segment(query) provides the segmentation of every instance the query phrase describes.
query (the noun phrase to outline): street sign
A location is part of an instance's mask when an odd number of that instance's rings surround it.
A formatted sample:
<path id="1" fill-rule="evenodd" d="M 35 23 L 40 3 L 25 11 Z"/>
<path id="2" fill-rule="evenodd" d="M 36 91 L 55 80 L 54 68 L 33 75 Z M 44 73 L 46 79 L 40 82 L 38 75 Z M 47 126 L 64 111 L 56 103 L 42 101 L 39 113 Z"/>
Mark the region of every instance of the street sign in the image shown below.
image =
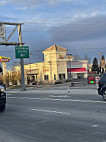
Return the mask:
<path id="1" fill-rule="evenodd" d="M 29 46 L 16 46 L 15 49 L 15 54 L 16 58 L 29 58 Z"/>

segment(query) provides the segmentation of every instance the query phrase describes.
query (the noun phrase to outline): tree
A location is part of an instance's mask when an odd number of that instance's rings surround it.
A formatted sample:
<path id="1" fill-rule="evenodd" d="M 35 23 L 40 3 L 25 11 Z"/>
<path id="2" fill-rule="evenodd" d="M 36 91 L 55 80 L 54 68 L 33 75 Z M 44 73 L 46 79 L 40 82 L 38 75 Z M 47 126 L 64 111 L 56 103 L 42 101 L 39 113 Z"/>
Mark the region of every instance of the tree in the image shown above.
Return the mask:
<path id="1" fill-rule="evenodd" d="M 101 60 L 105 60 L 104 54 L 103 56 L 102 54 Z"/>
<path id="2" fill-rule="evenodd" d="M 94 73 L 99 73 L 98 61 L 97 58 L 94 58 L 92 67 L 92 71 L 96 72 Z"/>

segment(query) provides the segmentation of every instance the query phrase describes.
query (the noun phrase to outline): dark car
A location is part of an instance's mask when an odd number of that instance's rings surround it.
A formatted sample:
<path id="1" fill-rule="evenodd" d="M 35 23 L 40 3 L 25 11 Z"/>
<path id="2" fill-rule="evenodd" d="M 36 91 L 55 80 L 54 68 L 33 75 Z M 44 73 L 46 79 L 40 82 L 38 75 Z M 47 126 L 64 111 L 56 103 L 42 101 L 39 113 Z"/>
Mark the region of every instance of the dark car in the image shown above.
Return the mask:
<path id="1" fill-rule="evenodd" d="M 101 77 L 98 84 L 98 94 L 103 96 L 103 99 L 106 100 L 106 73 L 104 73 Z"/>
<path id="2" fill-rule="evenodd" d="M 6 89 L 4 84 L 0 84 L 0 112 L 5 110 L 6 98 Z"/>

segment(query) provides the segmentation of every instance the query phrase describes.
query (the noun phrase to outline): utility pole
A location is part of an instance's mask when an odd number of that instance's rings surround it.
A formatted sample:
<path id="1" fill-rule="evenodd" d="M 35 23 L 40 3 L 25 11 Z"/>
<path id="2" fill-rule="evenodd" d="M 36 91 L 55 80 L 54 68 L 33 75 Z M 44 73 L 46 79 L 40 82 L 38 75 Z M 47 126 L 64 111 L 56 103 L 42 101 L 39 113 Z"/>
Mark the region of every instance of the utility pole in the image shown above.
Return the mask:
<path id="1" fill-rule="evenodd" d="M 25 82 L 24 75 L 24 62 L 23 58 L 20 58 L 21 72 L 21 77 L 22 89 L 23 91 L 26 90 Z M 19 39 L 19 43 L 22 43 L 22 38 L 21 25 L 18 25 L 18 31 Z M 22 46 L 22 44 L 21 44 L 18 46 Z"/>
<path id="2" fill-rule="evenodd" d="M 30 71 L 30 86 L 31 84 L 31 58 L 30 58 L 32 54 L 33 53 L 29 53 L 29 59 Z"/>
<path id="3" fill-rule="evenodd" d="M 71 80 L 71 59 L 70 59 L 72 55 L 73 54 L 67 54 L 69 58 L 68 64 L 69 68 L 69 75 L 68 73 L 69 78 L 67 79 Z"/>
<path id="4" fill-rule="evenodd" d="M 98 53 L 99 57 L 99 73 L 100 75 L 102 71 L 101 70 L 101 55 L 104 53 L 100 52 Z"/>

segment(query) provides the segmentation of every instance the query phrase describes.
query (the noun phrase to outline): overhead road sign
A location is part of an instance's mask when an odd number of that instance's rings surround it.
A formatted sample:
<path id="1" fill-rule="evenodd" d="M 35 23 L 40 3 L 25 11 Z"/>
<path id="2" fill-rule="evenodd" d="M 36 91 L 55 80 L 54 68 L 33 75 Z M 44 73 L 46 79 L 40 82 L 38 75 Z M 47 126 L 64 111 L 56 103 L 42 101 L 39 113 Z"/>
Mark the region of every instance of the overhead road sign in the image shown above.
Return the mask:
<path id="1" fill-rule="evenodd" d="M 15 48 L 15 52 L 16 58 L 29 58 L 29 46 L 16 46 Z"/>

